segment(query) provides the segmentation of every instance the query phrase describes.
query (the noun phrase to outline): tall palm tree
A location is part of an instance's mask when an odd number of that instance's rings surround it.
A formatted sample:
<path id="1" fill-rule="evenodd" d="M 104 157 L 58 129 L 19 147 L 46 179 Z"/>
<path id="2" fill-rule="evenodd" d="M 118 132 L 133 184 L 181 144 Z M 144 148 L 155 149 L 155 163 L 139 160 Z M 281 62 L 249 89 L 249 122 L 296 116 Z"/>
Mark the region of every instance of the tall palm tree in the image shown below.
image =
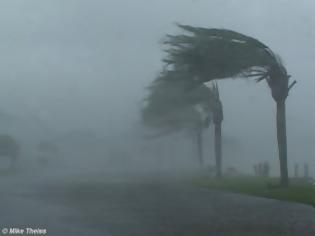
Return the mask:
<path id="1" fill-rule="evenodd" d="M 214 95 L 215 105 L 212 107 L 213 121 L 215 128 L 215 151 L 216 165 L 216 169 L 217 173 L 216 174 L 218 178 L 221 178 L 222 174 L 222 133 L 221 135 L 223 116 L 223 110 L 222 103 L 220 99 L 219 90 L 217 85 L 216 83 L 211 86 L 212 94 Z"/>
<path id="2" fill-rule="evenodd" d="M 222 29 L 193 27 L 186 25 L 177 25 L 186 32 L 186 34 L 174 35 L 167 35 L 165 42 L 167 55 L 163 61 L 166 63 L 166 68 L 176 74 L 187 74 L 185 78 L 193 78 L 192 83 L 201 83 L 217 79 L 244 77 L 249 78 L 254 78 L 258 81 L 266 80 L 271 90 L 271 94 L 277 105 L 277 133 L 281 179 L 281 184 L 287 186 L 289 182 L 288 176 L 287 159 L 287 139 L 286 135 L 285 102 L 290 90 L 296 82 L 295 81 L 289 85 L 289 76 L 280 58 L 268 47 L 256 39 L 239 33 L 234 31 Z"/>

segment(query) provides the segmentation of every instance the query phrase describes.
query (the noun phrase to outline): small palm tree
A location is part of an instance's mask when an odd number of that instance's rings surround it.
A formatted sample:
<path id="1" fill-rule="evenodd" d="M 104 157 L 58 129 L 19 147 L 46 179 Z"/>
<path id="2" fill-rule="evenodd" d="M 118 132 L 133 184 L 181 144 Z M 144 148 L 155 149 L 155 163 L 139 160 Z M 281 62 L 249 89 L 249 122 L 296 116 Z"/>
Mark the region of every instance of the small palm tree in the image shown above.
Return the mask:
<path id="1" fill-rule="evenodd" d="M 281 179 L 281 184 L 285 186 L 288 185 L 287 150 L 286 125 L 285 112 L 285 102 L 290 90 L 296 82 L 295 81 L 289 85 L 289 76 L 279 56 L 273 53 L 271 49 L 256 39 L 230 30 L 209 28 L 202 28 L 183 25 L 177 25 L 188 34 L 172 35 L 168 35 L 165 41 L 167 56 L 164 60 L 167 69 L 178 75 L 183 74 L 187 75 L 183 79 L 194 79 L 189 82 L 197 84 L 217 79 L 234 78 L 240 77 L 255 78 L 259 81 L 266 80 L 271 90 L 271 94 L 277 105 L 277 134 L 279 154 Z"/>

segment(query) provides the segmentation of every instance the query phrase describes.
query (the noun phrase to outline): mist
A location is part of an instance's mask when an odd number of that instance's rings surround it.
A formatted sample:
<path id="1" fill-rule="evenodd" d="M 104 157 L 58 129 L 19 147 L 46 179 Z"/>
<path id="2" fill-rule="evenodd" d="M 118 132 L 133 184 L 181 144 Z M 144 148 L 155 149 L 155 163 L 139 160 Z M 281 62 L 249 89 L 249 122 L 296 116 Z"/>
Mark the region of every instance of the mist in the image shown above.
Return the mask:
<path id="1" fill-rule="evenodd" d="M 153 138 L 156 132 L 142 124 L 141 111 L 148 92 L 147 88 L 162 70 L 163 47 L 162 42 L 166 35 L 179 33 L 176 23 L 202 27 L 230 29 L 259 39 L 280 55 L 290 75 L 298 81 L 287 100 L 288 163 L 289 175 L 293 177 L 294 165 L 299 163 L 301 170 L 305 163 L 309 165 L 310 176 L 315 177 L 315 119 L 314 102 L 315 72 L 312 68 L 315 57 L 315 29 L 314 2 L 305 0 L 297 2 L 285 0 L 273 1 L 202 0 L 144 1 L 100 0 L 90 1 L 76 0 L 24 1 L 12 0 L 0 2 L 0 125 L 0 133 L 12 136 L 20 146 L 16 175 L 2 178 L 1 183 L 8 187 L 24 183 L 37 184 L 44 175 L 48 183 L 63 178 L 100 178 L 112 176 L 141 175 L 155 176 L 182 175 L 198 172 L 195 142 L 187 132 L 183 131 Z M 239 173 L 249 175 L 254 173 L 253 165 L 267 160 L 271 165 L 271 176 L 279 176 L 279 168 L 275 116 L 276 108 L 267 83 L 246 79 L 226 79 L 218 82 L 224 113 L 224 124 L 222 132 L 223 148 L 223 169 L 234 168 Z M 215 166 L 213 125 L 203 132 L 204 143 L 205 171 Z M 37 148 L 42 141 L 51 143 L 58 148 L 58 157 L 53 155 L 43 164 L 40 160 L 43 156 Z M 4 157 L 0 162 L 4 172 L 9 165 L 9 160 Z M 15 219 L 3 221 L 10 225 Z"/>

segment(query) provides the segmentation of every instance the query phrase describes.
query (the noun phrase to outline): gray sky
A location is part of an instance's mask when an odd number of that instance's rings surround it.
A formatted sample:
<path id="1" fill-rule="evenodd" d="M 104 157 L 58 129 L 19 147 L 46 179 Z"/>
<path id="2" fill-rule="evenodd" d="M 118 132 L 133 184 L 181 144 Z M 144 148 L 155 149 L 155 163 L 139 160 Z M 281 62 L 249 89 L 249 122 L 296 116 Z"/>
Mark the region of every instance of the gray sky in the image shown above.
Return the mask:
<path id="1" fill-rule="evenodd" d="M 292 91 L 287 102 L 289 150 L 291 160 L 304 160 L 314 158 L 315 124 L 314 102 L 315 74 L 313 69 L 315 58 L 315 17 L 313 13 L 315 3 L 310 0 L 299 1 L 281 0 L 276 1 L 246 0 L 161 0 L 157 1 L 139 0 L 128 1 L 116 0 L 43 0 L 0 1 L 0 82 L 0 110 L 22 116 L 37 116 L 49 127 L 61 131 L 82 128 L 97 129 L 106 132 L 120 132 L 138 123 L 138 114 L 145 92 L 145 88 L 160 70 L 162 53 L 160 42 L 165 34 L 177 32 L 174 22 L 198 26 L 226 28 L 256 37 L 268 45 L 283 58 L 289 73 L 299 82 Z M 276 151 L 275 108 L 269 89 L 265 83 L 256 84 L 252 81 L 227 81 L 220 83 L 225 115 L 224 133 L 239 138 L 241 145 L 248 146 L 243 156 L 254 155 L 258 159 L 274 157 Z M 256 154 L 260 148 L 262 154 Z"/>

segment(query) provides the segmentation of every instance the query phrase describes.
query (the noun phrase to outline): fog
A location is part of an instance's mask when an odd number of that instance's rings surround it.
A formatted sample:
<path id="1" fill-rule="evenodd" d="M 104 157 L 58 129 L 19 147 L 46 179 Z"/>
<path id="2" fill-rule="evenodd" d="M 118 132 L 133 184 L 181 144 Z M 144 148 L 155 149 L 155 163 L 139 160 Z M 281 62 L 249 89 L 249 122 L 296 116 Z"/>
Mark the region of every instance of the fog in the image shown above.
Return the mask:
<path id="1" fill-rule="evenodd" d="M 119 173 L 136 172 L 155 173 L 196 170 L 198 166 L 195 147 L 191 137 L 184 132 L 175 133 L 158 138 L 149 138 L 155 132 L 141 124 L 141 111 L 148 86 L 161 71 L 163 53 L 161 43 L 165 35 L 179 33 L 176 23 L 207 27 L 231 29 L 259 39 L 281 56 L 290 76 L 298 81 L 287 100 L 287 122 L 289 173 L 292 177 L 294 163 L 309 163 L 311 175 L 315 177 L 315 117 L 314 104 L 315 73 L 313 66 L 315 59 L 315 18 L 314 14 L 315 3 L 311 1 L 265 0 L 224 1 L 216 0 L 128 1 L 116 0 L 71 0 L 25 1 L 0 1 L 0 133 L 10 134 L 20 143 L 21 152 L 17 167 L 20 172 L 41 173 L 49 171 L 57 176 L 61 173 Z M 269 161 L 273 175 L 278 175 L 279 167 L 275 119 L 276 107 L 267 84 L 248 79 L 228 80 L 218 81 L 224 110 L 223 135 L 223 168 L 234 167 L 242 173 L 253 174 L 253 165 L 261 161 Z M 40 166 L 37 146 L 42 141 L 53 142 L 59 149 L 59 157 L 49 161 L 46 167 Z M 204 132 L 204 152 L 206 165 L 214 165 L 213 126 Z M 6 158 L 0 159 L 4 170 L 8 164 Z"/>
<path id="2" fill-rule="evenodd" d="M 166 33 L 177 32 L 175 22 L 208 27 L 220 27 L 236 30 L 260 39 L 281 55 L 289 72 L 300 83 L 291 93 L 288 100 L 288 147 L 290 164 L 297 162 L 309 162 L 315 167 L 314 158 L 314 114 L 311 104 L 313 100 L 314 74 L 311 69 L 315 54 L 313 44 L 315 19 L 311 10 L 314 4 L 309 1 L 303 1 L 298 4 L 285 1 L 224 1 L 199 1 L 150 2 L 144 1 L 96 1 L 92 3 L 84 1 L 6 1 L 1 3 L 1 94 L 1 113 L 12 115 L 22 121 L 35 123 L 36 129 L 25 130 L 27 136 L 36 137 L 31 132 L 38 132 L 50 139 L 78 130 L 90 132 L 107 138 L 108 145 L 124 146 L 128 140 L 121 144 L 112 137 L 135 137 L 140 140 L 142 131 L 139 113 L 145 93 L 145 88 L 160 71 L 162 52 L 160 43 Z M 225 163 L 230 164 L 243 163 L 248 169 L 256 161 L 261 159 L 278 162 L 275 158 L 277 152 L 274 120 L 275 107 L 266 84 L 257 84 L 253 81 L 228 81 L 220 82 L 225 117 L 224 134 L 237 140 L 239 146 L 236 151 L 225 151 Z"/>

